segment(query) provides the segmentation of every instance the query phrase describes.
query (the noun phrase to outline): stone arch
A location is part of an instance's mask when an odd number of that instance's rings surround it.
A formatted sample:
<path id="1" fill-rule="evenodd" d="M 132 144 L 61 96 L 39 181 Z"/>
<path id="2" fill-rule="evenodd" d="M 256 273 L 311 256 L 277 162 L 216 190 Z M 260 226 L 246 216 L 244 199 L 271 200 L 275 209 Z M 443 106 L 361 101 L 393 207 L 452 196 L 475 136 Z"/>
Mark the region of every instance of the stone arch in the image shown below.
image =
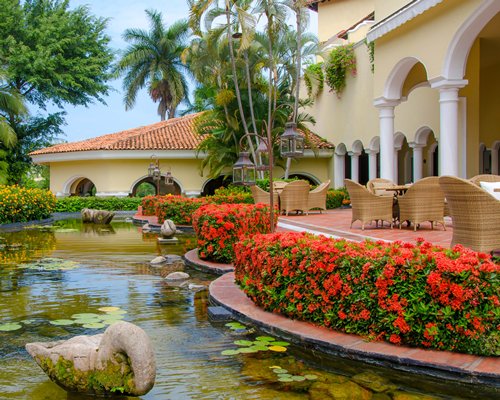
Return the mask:
<path id="1" fill-rule="evenodd" d="M 401 99 L 404 85 L 410 71 L 414 68 L 416 64 L 421 63 L 420 60 L 414 57 L 405 57 L 397 63 L 389 74 L 384 87 L 384 93 L 383 97 L 390 100 L 397 100 Z"/>
<path id="2" fill-rule="evenodd" d="M 362 152 L 364 148 L 363 143 L 359 140 L 355 140 L 353 143 L 352 148 L 352 152 L 356 153 L 360 153 Z"/>
<path id="3" fill-rule="evenodd" d="M 394 135 L 394 148 L 397 149 L 401 148 L 406 138 L 406 136 L 401 132 L 396 132 Z"/>
<path id="4" fill-rule="evenodd" d="M 476 38 L 489 21 L 500 11 L 500 2 L 496 0 L 487 0 L 482 2 L 480 6 L 468 17 L 456 32 L 448 47 L 444 61 L 442 72 L 442 76 L 446 79 L 453 80 L 461 80 L 465 75 L 466 68 L 469 52 Z"/>
<path id="5" fill-rule="evenodd" d="M 378 136 L 374 136 L 370 141 L 367 147 L 367 149 L 375 152 L 379 152 L 380 150 L 380 137 Z"/>
<path id="6" fill-rule="evenodd" d="M 308 181 L 310 184 L 314 185 L 318 185 L 322 182 L 317 177 L 309 173 L 305 172 L 294 172 L 289 174 L 289 178 L 296 178 Z"/>
<path id="7" fill-rule="evenodd" d="M 335 148 L 335 154 L 342 156 L 346 155 L 347 151 L 347 149 L 344 143 L 339 143 Z"/>
<path id="8" fill-rule="evenodd" d="M 169 194 L 180 195 L 183 191 L 181 186 L 177 179 L 174 178 L 174 185 L 168 186 L 164 184 L 164 180 L 165 174 L 162 174 L 162 179 L 160 182 L 160 194 L 162 195 Z M 152 178 L 146 175 L 144 175 L 134 181 L 131 186 L 129 192 L 133 196 L 135 196 L 138 186 L 143 183 L 148 183 L 152 185 L 155 189 L 155 193 L 157 194 L 156 185 Z"/>
<path id="9" fill-rule="evenodd" d="M 430 127 L 426 126 L 422 126 L 416 131 L 414 140 L 416 144 L 422 145 L 426 145 L 429 137 L 429 135 L 433 133 L 433 131 Z"/>
<path id="10" fill-rule="evenodd" d="M 79 175 L 73 176 L 68 179 L 63 186 L 63 191 L 62 195 L 67 196 L 90 196 L 95 195 L 97 189 L 95 185 L 89 178 Z"/>
<path id="11" fill-rule="evenodd" d="M 230 176 L 224 175 L 220 175 L 219 177 L 206 180 L 202 186 L 201 195 L 204 196 L 213 195 L 215 190 L 216 189 L 220 187 L 226 187 L 232 182 L 232 178 Z"/>

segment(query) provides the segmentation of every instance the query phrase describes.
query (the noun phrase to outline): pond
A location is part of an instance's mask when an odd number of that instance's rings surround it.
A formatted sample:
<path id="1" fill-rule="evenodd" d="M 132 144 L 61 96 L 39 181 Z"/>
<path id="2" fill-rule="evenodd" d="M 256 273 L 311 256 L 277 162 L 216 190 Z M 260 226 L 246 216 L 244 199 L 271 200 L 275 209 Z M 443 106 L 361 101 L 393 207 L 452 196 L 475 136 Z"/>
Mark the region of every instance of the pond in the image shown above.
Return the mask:
<path id="1" fill-rule="evenodd" d="M 206 286 L 217 277 L 186 268 L 191 277 L 190 285 L 171 286 L 162 278 L 171 270 L 150 267 L 148 262 L 158 255 L 181 254 L 194 247 L 194 238 L 186 233 L 178 235 L 179 243 L 175 245 L 158 245 L 155 234 L 141 232 L 141 228 L 124 221 L 117 221 L 108 226 L 82 225 L 79 220 L 65 220 L 45 228 L 37 227 L 12 233 L 0 233 L 0 399 L 58 400 L 63 399 L 77 400 L 89 397 L 67 393 L 49 380 L 23 348 L 27 342 L 59 340 L 82 334 L 103 333 L 103 324 L 85 320 L 76 314 L 96 314 L 102 318 L 108 306 L 117 311 L 116 315 L 143 328 L 151 338 L 156 353 L 157 375 L 155 387 L 143 399 L 328 399 L 328 389 L 320 382 L 327 381 L 339 390 L 348 390 L 346 398 L 401 399 L 429 398 L 409 395 L 415 385 L 429 395 L 439 397 L 438 391 L 444 390 L 449 398 L 473 398 L 478 395 L 477 389 L 465 386 L 440 384 L 431 380 L 424 380 L 392 371 L 350 363 L 343 360 L 325 360 L 314 354 L 306 354 L 288 344 L 272 339 L 250 327 L 210 322 L 207 313 L 208 304 Z M 374 394 L 365 388 L 373 386 L 391 388 L 394 394 Z M 115 319 L 108 317 L 100 320 L 109 324 Z M 247 347 L 255 350 L 228 351 Z M 74 320 L 70 326 L 60 320 Z M 352 383 L 350 377 L 361 385 Z M 375 384 L 365 382 L 375 379 Z"/>

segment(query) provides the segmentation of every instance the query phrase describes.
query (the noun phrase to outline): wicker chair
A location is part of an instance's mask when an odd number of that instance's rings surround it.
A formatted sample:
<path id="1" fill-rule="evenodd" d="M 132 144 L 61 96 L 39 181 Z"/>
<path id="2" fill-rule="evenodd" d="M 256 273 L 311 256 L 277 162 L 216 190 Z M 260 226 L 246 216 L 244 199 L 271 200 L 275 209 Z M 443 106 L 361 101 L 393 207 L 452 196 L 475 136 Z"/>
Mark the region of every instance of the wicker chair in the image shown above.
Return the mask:
<path id="1" fill-rule="evenodd" d="M 281 193 L 281 192 L 283 189 L 289 182 L 283 181 L 274 181 L 273 184 L 274 191 Z"/>
<path id="2" fill-rule="evenodd" d="M 255 204 L 260 203 L 270 204 L 270 193 L 266 191 L 255 185 L 251 186 L 250 187 L 250 188 L 254 201 Z M 278 194 L 274 192 L 273 197 L 273 201 L 275 206 L 277 206 L 279 201 Z"/>
<path id="3" fill-rule="evenodd" d="M 394 182 L 388 179 L 380 178 L 376 178 L 369 180 L 366 185 L 368 190 L 373 194 L 380 196 L 386 196 L 391 197 L 393 196 L 393 192 L 380 189 L 381 186 L 395 186 Z"/>
<path id="4" fill-rule="evenodd" d="M 393 197 L 375 195 L 369 192 L 367 188 L 349 179 L 345 179 L 344 182 L 350 197 L 352 209 L 352 215 L 351 228 L 354 221 L 360 220 L 362 224 L 362 230 L 364 230 L 365 223 L 376 220 L 378 227 L 378 220 L 390 222 L 391 229 L 393 226 Z"/>
<path id="5" fill-rule="evenodd" d="M 284 211 L 287 216 L 290 211 L 300 211 L 304 212 L 308 215 L 308 209 L 309 183 L 303 180 L 296 180 L 298 181 L 293 181 L 286 185 L 280 195 L 280 211 Z"/>
<path id="6" fill-rule="evenodd" d="M 401 229 L 403 221 L 409 221 L 414 223 L 414 231 L 416 231 L 419 224 L 426 221 L 430 221 L 432 230 L 435 222 L 442 224 L 445 231 L 444 212 L 445 205 L 444 194 L 439 184 L 439 177 L 431 176 L 420 180 L 413 184 L 404 195 L 398 197 L 399 210 L 400 228 Z"/>
<path id="7" fill-rule="evenodd" d="M 470 179 L 470 182 L 474 183 L 475 185 L 480 186 L 480 182 L 500 182 L 500 177 L 499 175 L 487 174 L 481 174 L 475 176 Z"/>
<path id="8" fill-rule="evenodd" d="M 453 223 L 453 235 L 451 245 L 461 244 L 476 251 L 485 252 L 490 252 L 500 249 L 500 201 L 496 199 L 484 190 L 469 181 L 456 177 L 444 176 L 439 178 L 439 182 L 442 189 L 448 202 Z"/>
<path id="9" fill-rule="evenodd" d="M 327 192 L 329 188 L 330 184 L 330 180 L 322 183 L 317 187 L 309 192 L 308 199 L 308 210 L 315 209 L 319 209 L 320 213 L 324 210 L 326 210 L 326 200 Z"/>

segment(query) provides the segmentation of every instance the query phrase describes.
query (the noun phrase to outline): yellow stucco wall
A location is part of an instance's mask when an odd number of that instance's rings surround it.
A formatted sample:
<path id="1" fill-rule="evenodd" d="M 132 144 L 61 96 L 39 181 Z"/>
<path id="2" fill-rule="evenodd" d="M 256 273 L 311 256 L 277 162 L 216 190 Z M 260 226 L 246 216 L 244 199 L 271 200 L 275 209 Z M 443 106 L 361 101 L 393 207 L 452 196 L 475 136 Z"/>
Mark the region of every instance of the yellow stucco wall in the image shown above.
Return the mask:
<path id="1" fill-rule="evenodd" d="M 318 36 L 320 41 L 326 41 L 334 35 L 352 26 L 374 11 L 374 0 L 331 0 L 323 3 L 319 3 L 318 12 Z"/>
<path id="2" fill-rule="evenodd" d="M 411 2 L 408 0 L 375 0 L 375 17 L 377 22 L 380 21 L 390 15 L 404 6 Z"/>
<path id="3" fill-rule="evenodd" d="M 425 67 L 429 79 L 435 78 L 441 75 L 445 57 L 450 43 L 458 29 L 466 19 L 480 4 L 482 0 L 455 0 L 451 1 L 445 1 L 428 10 L 422 15 L 407 22 L 396 29 L 377 39 L 375 50 L 375 57 L 376 67 L 375 72 L 374 89 L 375 97 L 383 96 L 386 82 L 389 75 L 399 61 L 406 57 L 413 57 L 420 61 Z"/>
<path id="4" fill-rule="evenodd" d="M 497 63 L 492 65 L 487 65 L 481 69 L 480 82 L 480 130 L 479 141 L 485 144 L 487 148 L 491 148 L 494 142 L 500 140 L 500 64 Z M 497 48 L 493 48 L 490 43 L 481 40 L 481 65 L 483 65 L 483 55 L 488 52 L 493 51 L 498 51 Z"/>

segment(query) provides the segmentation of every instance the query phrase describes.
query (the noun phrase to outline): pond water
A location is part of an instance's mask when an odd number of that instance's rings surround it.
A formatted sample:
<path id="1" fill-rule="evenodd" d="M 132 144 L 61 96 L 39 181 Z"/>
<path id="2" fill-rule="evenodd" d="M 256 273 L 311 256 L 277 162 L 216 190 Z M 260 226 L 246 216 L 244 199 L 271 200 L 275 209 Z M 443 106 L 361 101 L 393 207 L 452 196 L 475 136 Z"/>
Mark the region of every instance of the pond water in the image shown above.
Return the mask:
<path id="1" fill-rule="evenodd" d="M 149 261 L 158 255 L 183 254 L 194 246 L 194 237 L 181 233 L 178 245 L 158 245 L 155 234 L 144 234 L 136 225 L 123 221 L 113 222 L 111 226 L 82 225 L 77 219 L 57 222 L 45 229 L 27 229 L 13 233 L 0 233 L 0 399 L 73 400 L 89 398 L 81 395 L 69 394 L 50 381 L 23 348 L 27 342 L 60 340 L 77 335 L 102 333 L 102 325 L 89 325 L 82 321 L 69 325 L 60 325 L 60 320 L 75 319 L 74 314 L 90 313 L 102 315 L 101 307 L 118 307 L 123 318 L 143 328 L 151 338 L 156 353 L 157 375 L 155 387 L 141 399 L 285 399 L 371 398 L 382 400 L 392 399 L 449 398 L 489 398 L 490 392 L 478 397 L 478 391 L 467 386 L 440 384 L 430 380 L 421 380 L 392 371 L 376 369 L 340 360 L 325 360 L 314 354 L 305 354 L 284 343 L 274 344 L 284 352 L 261 349 L 272 345 L 272 339 L 266 339 L 251 327 L 245 328 L 210 322 L 207 315 L 207 291 L 199 289 L 217 277 L 186 268 L 191 277 L 190 283 L 198 286 L 170 286 L 162 277 L 172 270 L 149 267 Z M 250 343 L 233 344 L 238 340 L 271 342 L 260 346 L 261 351 L 232 355 L 221 354 L 228 350 L 249 347 Z M 368 380 L 393 388 L 391 394 L 375 394 L 363 388 L 373 386 Z M 328 397 L 331 389 L 347 390 L 347 397 Z M 427 396 L 416 395 L 412 387 L 417 380 L 420 391 L 427 391 Z M 359 386 L 346 378 L 354 376 Z M 329 388 L 320 382 L 329 382 Z"/>

